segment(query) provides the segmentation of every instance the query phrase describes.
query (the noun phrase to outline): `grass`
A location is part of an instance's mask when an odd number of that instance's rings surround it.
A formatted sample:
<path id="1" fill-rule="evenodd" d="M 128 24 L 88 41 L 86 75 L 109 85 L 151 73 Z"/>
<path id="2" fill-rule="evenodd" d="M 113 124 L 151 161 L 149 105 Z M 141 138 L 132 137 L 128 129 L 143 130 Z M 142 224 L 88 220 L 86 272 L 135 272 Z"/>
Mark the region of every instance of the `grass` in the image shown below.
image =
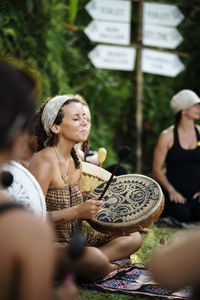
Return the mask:
<path id="1" fill-rule="evenodd" d="M 147 229 L 149 229 L 149 233 L 144 233 L 142 234 L 143 242 L 142 246 L 139 251 L 135 254 L 134 253 L 131 257 L 133 263 L 139 263 L 143 265 L 149 265 L 150 260 L 153 252 L 167 243 L 168 239 L 173 235 L 179 230 L 181 229 L 177 229 L 168 227 L 160 227 L 152 226 Z M 105 293 L 79 288 L 80 298 L 82 300 L 101 300 L 105 299 L 110 300 L 126 300 L 133 299 L 133 296 L 123 295 L 112 293 Z M 145 300 L 149 299 L 149 297 L 139 296 L 134 296 L 134 300 Z"/>
<path id="2" fill-rule="evenodd" d="M 124 295 L 116 294 L 104 293 L 95 291 L 91 291 L 84 289 L 79 289 L 80 296 L 81 300 L 106 300 L 104 299 L 111 300 L 128 300 L 133 299 L 133 296 Z M 149 298 L 140 297 L 136 296 L 134 296 L 134 300 L 138 300 L 147 299 L 149 300 Z"/>

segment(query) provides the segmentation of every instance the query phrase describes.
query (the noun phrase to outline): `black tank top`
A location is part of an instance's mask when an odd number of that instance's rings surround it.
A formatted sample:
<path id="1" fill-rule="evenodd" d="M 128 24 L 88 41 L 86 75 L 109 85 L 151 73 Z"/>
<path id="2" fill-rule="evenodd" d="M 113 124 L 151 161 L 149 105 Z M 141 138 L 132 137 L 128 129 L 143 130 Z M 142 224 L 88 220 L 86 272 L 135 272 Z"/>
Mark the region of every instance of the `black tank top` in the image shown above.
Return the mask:
<path id="1" fill-rule="evenodd" d="M 174 144 L 169 150 L 167 154 L 166 161 L 167 172 L 166 174 L 169 181 L 175 188 L 178 191 L 187 198 L 191 198 L 195 192 L 200 191 L 200 146 L 197 145 L 195 149 L 187 150 L 182 148 L 179 142 L 177 127 L 175 125 L 174 130 Z M 200 141 L 200 135 L 197 128 L 195 127 L 197 142 Z"/>

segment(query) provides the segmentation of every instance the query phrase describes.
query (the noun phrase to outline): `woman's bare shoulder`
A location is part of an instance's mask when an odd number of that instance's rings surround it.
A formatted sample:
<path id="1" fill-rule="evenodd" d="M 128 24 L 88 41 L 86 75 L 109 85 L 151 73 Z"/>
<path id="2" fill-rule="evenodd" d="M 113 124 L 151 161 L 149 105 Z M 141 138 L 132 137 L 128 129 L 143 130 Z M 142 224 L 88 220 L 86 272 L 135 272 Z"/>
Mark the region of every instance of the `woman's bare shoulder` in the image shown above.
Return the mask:
<path id="1" fill-rule="evenodd" d="M 161 140 L 167 142 L 171 141 L 173 137 L 174 124 L 173 126 L 172 124 L 171 126 L 165 129 L 160 133 L 159 140 Z"/>
<path id="2" fill-rule="evenodd" d="M 165 136 L 167 136 L 173 134 L 174 126 L 175 125 L 172 125 L 162 131 L 161 134 Z"/>
<path id="3" fill-rule="evenodd" d="M 55 161 L 52 150 L 49 146 L 48 148 L 45 148 L 38 152 L 34 154 L 34 155 L 31 161 L 30 165 L 30 169 L 34 168 L 32 167 L 46 168 L 50 169 L 54 162 Z"/>

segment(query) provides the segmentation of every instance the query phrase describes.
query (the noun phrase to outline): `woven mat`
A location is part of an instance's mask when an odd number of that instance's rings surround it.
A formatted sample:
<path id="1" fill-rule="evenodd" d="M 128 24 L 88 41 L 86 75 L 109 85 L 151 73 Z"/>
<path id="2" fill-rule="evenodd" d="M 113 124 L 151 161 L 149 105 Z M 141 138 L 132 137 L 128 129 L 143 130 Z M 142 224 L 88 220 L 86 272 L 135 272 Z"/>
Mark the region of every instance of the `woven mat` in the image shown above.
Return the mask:
<path id="1" fill-rule="evenodd" d="M 187 288 L 176 291 L 167 289 L 160 286 L 155 282 L 153 280 L 151 275 L 151 271 L 142 265 L 138 264 L 134 264 L 125 269 L 123 269 L 110 273 L 107 277 L 92 284 L 81 284 L 80 287 L 99 291 L 104 292 L 117 293 L 131 295 L 141 295 L 155 298 L 160 299 L 191 299 L 192 293 L 191 289 Z"/>

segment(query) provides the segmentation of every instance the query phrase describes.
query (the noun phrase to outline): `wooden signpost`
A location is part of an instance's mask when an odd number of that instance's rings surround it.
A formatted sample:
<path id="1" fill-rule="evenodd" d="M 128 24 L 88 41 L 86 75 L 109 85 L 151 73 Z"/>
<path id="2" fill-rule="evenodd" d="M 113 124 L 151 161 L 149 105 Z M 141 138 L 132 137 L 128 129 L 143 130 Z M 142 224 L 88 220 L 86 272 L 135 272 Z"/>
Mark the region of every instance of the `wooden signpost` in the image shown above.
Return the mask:
<path id="1" fill-rule="evenodd" d="M 96 68 L 110 69 L 115 70 L 130 71 L 134 70 L 135 66 L 136 52 L 137 52 L 136 76 L 137 84 L 136 107 L 136 129 L 137 133 L 136 156 L 136 172 L 141 174 L 142 168 L 142 126 L 143 116 L 142 109 L 143 87 L 143 72 L 173 77 L 177 76 L 184 68 L 184 66 L 179 57 L 173 50 L 167 52 L 161 49 L 174 49 L 184 40 L 176 27 L 181 23 L 184 17 L 179 8 L 175 5 L 152 2 L 146 2 L 143 0 L 139 0 L 139 15 L 138 34 L 135 47 L 130 45 L 131 0 L 91 0 L 85 7 L 87 11 L 94 20 L 84 29 L 85 34 L 94 42 L 108 43 L 114 45 L 97 45 L 88 55 L 91 61 Z M 158 50 L 151 48 L 158 47 Z"/>

